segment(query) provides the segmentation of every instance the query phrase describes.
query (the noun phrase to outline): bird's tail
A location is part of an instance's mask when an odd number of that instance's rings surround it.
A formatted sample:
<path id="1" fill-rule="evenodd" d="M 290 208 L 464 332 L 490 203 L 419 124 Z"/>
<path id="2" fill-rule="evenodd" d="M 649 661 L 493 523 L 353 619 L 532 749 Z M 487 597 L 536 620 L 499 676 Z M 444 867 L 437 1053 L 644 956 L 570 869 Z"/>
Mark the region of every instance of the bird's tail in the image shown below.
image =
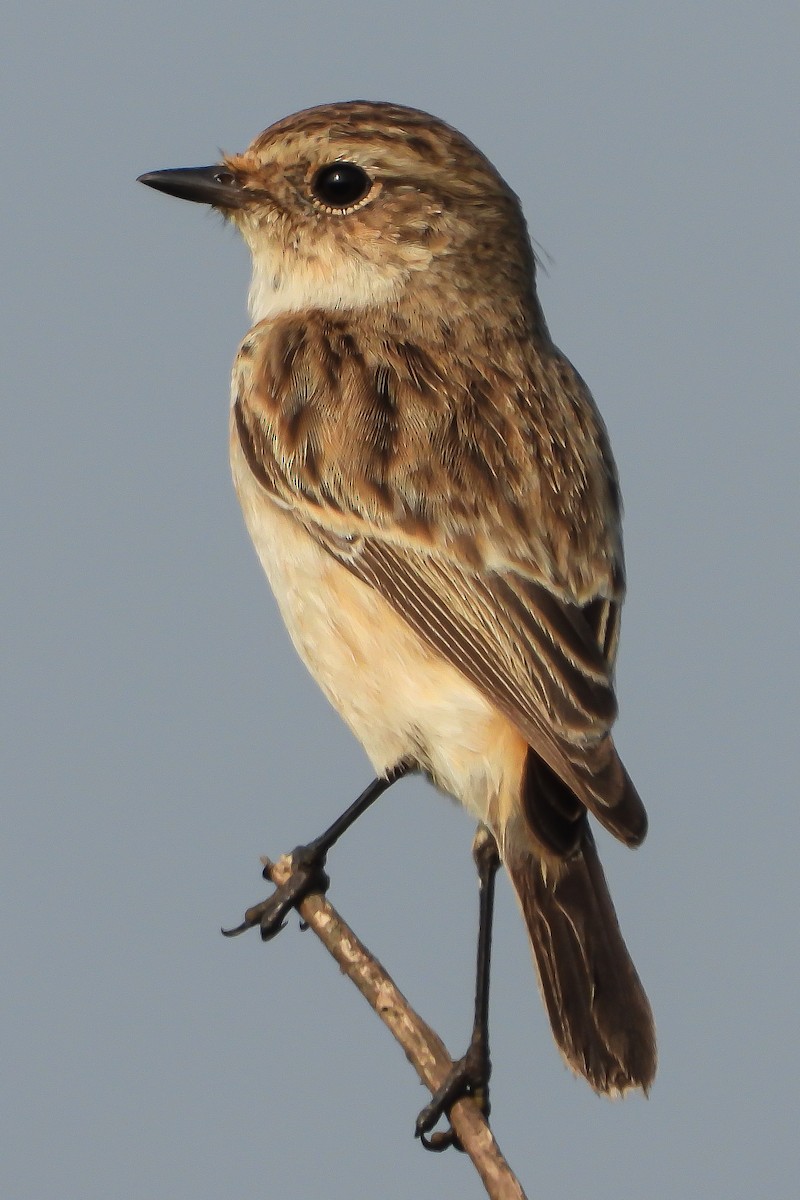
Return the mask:
<path id="1" fill-rule="evenodd" d="M 519 850 L 515 839 L 501 839 L 501 852 L 526 922 L 543 998 L 557 1043 L 570 1068 L 584 1075 L 596 1092 L 617 1095 L 635 1087 L 648 1091 L 656 1070 L 656 1039 L 650 1006 L 621 934 L 616 915 L 588 823 L 584 822 L 579 848 L 560 863 L 537 855 L 532 849 Z"/>

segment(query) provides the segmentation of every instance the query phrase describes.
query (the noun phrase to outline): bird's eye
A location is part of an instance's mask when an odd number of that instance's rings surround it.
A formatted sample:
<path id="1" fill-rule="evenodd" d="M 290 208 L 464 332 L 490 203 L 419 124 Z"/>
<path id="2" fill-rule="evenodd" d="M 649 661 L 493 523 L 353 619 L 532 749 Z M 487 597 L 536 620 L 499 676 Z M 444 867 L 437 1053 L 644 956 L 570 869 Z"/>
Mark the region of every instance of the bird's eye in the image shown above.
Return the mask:
<path id="1" fill-rule="evenodd" d="M 321 168 L 314 176 L 310 186 L 315 198 L 327 207 L 344 210 L 350 208 L 366 197 L 372 186 L 372 181 L 363 169 L 356 164 L 345 162 L 336 162 Z"/>

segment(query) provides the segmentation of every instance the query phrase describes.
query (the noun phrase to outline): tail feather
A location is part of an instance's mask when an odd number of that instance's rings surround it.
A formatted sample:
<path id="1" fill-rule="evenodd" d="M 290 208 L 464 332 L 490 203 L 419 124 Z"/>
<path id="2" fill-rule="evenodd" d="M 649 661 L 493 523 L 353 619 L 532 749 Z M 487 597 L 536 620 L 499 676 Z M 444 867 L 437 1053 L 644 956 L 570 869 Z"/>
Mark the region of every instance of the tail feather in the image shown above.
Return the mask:
<path id="1" fill-rule="evenodd" d="M 559 863 L 540 858 L 531 850 L 520 851 L 504 838 L 503 857 L 527 925 L 543 998 L 557 1043 L 570 1068 L 583 1075 L 599 1093 L 621 1093 L 636 1087 L 648 1091 L 656 1070 L 656 1039 L 650 1006 L 624 942 L 589 826 L 584 822 L 579 850 Z"/>

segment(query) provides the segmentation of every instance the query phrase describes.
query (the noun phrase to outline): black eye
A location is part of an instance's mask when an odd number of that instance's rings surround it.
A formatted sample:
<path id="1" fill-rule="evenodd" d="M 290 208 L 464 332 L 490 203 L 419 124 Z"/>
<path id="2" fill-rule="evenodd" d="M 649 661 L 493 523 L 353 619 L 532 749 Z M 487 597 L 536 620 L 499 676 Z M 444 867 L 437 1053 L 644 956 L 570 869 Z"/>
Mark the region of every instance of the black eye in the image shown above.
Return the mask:
<path id="1" fill-rule="evenodd" d="M 371 189 L 372 181 L 362 168 L 353 163 L 337 162 L 321 168 L 315 175 L 311 184 L 312 192 L 317 199 L 328 207 L 346 209 L 357 203 L 365 197 Z"/>

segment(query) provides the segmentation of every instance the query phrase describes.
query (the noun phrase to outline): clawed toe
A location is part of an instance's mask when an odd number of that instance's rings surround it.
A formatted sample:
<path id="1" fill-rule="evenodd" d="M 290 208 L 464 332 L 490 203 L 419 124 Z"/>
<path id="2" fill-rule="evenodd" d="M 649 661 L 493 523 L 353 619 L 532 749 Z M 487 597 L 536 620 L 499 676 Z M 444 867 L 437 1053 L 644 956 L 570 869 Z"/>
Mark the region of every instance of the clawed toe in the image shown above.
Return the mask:
<path id="1" fill-rule="evenodd" d="M 478 1105 L 484 1116 L 488 1117 L 490 1111 L 488 1085 L 491 1068 L 489 1060 L 480 1047 L 473 1044 L 462 1059 L 455 1062 L 444 1082 L 418 1116 L 415 1126 L 415 1135 L 427 1150 L 439 1153 L 451 1147 L 464 1151 L 460 1141 L 452 1126 L 445 1130 L 433 1132 L 436 1125 L 442 1117 L 448 1117 L 453 1104 L 459 1099 L 468 1097 Z"/>
<path id="2" fill-rule="evenodd" d="M 374 780 L 361 794 L 322 835 L 305 845 L 298 846 L 291 855 L 292 873 L 285 883 L 278 886 L 272 896 L 247 910 L 241 924 L 234 928 L 222 931 L 225 936 L 234 937 L 258 925 L 263 941 L 272 940 L 286 925 L 285 917 L 308 895 L 314 893 L 325 894 L 330 882 L 324 870 L 327 853 L 349 827 L 396 781 L 411 771 L 412 763 L 402 761 L 384 775 Z M 270 868 L 265 868 L 264 877 L 270 879 Z"/>
<path id="3" fill-rule="evenodd" d="M 291 910 L 296 908 L 305 897 L 311 894 L 325 894 L 329 885 L 329 879 L 324 870 L 325 852 L 320 853 L 313 844 L 297 847 L 291 855 L 292 873 L 284 883 L 278 886 L 271 896 L 258 904 L 247 909 L 242 923 L 234 928 L 221 930 L 226 937 L 234 937 L 251 928 L 259 927 L 262 940 L 266 942 L 273 939 L 287 925 L 285 919 Z M 269 868 L 265 868 L 263 875 L 265 879 L 270 879 Z"/>

